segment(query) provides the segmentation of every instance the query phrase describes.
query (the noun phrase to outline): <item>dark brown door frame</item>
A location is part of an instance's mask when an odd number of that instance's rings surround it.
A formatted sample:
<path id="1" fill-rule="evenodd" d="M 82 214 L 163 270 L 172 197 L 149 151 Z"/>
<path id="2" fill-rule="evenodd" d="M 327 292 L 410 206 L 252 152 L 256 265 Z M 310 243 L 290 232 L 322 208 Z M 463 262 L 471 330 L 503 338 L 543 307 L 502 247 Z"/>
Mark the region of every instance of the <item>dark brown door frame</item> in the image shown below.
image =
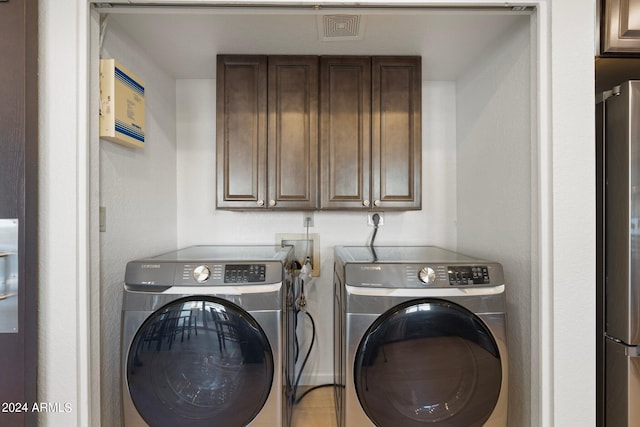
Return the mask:
<path id="1" fill-rule="evenodd" d="M 7 427 L 36 425 L 37 413 L 32 410 L 36 402 L 37 358 L 38 218 L 38 65 L 38 0 L 0 0 L 0 218 L 18 218 L 18 333 L 0 333 L 0 406 L 0 425 Z M 22 411 L 9 403 L 23 403 Z"/>

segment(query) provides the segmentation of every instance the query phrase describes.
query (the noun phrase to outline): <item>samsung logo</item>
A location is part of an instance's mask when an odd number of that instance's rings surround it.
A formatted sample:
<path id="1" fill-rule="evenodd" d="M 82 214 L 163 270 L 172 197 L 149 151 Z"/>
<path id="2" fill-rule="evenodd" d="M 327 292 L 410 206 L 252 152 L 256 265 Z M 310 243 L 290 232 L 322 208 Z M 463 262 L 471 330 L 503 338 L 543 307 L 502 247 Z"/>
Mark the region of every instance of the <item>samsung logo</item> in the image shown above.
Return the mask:
<path id="1" fill-rule="evenodd" d="M 161 268 L 161 265 L 159 264 L 142 264 L 141 267 L 143 269 L 157 269 Z"/>
<path id="2" fill-rule="evenodd" d="M 380 271 L 383 269 L 379 266 L 361 266 L 361 270 L 376 271 Z"/>

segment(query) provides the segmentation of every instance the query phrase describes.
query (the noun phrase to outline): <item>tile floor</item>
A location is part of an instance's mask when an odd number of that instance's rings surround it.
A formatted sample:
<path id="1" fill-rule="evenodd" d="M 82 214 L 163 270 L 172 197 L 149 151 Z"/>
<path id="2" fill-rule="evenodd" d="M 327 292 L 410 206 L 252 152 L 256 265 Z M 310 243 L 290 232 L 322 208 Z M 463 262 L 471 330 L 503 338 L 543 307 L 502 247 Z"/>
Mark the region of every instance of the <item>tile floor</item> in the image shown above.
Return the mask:
<path id="1" fill-rule="evenodd" d="M 293 408 L 292 427 L 337 427 L 334 403 L 334 392 L 332 387 L 323 387 L 314 390 L 309 393 Z M 306 391 L 304 387 L 300 387 L 299 392 L 299 397 Z"/>

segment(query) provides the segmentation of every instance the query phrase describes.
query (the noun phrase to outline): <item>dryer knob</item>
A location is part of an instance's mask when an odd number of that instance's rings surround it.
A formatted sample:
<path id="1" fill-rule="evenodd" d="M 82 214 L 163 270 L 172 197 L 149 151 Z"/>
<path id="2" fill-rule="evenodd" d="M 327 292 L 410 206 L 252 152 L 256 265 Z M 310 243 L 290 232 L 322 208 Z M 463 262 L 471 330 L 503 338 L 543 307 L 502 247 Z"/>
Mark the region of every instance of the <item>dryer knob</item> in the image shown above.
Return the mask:
<path id="1" fill-rule="evenodd" d="M 436 279 L 436 274 L 434 270 L 430 267 L 424 267 L 419 271 L 418 276 L 420 281 L 426 284 L 431 284 L 435 283 Z"/>
<path id="2" fill-rule="evenodd" d="M 195 268 L 193 272 L 193 276 L 197 283 L 203 283 L 207 281 L 211 275 L 211 271 L 209 267 L 205 265 L 200 265 Z"/>

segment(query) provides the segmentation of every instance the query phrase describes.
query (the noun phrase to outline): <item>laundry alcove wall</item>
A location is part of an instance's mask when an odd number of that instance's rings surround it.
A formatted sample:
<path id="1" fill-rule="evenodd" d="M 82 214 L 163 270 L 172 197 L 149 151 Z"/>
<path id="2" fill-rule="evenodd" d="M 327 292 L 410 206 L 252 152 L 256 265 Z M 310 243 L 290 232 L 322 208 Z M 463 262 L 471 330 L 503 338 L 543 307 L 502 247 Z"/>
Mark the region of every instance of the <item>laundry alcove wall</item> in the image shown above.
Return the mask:
<path id="1" fill-rule="evenodd" d="M 148 142 L 143 150 L 126 148 L 100 141 L 100 205 L 107 208 L 107 231 L 100 234 L 101 298 L 101 400 L 103 425 L 119 424 L 119 323 L 122 281 L 126 261 L 193 244 L 272 244 L 276 233 L 304 233 L 300 212 L 232 212 L 215 210 L 215 74 L 210 68 L 217 53 L 416 54 L 423 55 L 423 131 L 423 210 L 412 212 L 388 212 L 376 240 L 378 244 L 436 245 L 495 260 L 504 264 L 508 285 L 510 369 L 510 425 L 531 425 L 532 414 L 538 412 L 531 394 L 537 373 L 532 371 L 532 342 L 527 338 L 535 335 L 535 301 L 531 296 L 537 285 L 531 278 L 537 261 L 531 249 L 537 242 L 532 224 L 537 213 L 535 180 L 536 150 L 533 127 L 536 94 L 531 12 L 436 10 L 371 12 L 367 20 L 368 36 L 373 37 L 376 24 L 386 33 L 404 27 L 415 35 L 418 27 L 431 27 L 433 32 L 419 40 L 387 40 L 370 52 L 362 52 L 357 44 L 326 44 L 316 40 L 307 42 L 309 53 L 292 47 L 291 40 L 316 17 L 308 11 L 270 12 L 265 16 L 262 11 L 196 15 L 181 10 L 152 10 L 131 12 L 124 10 L 108 14 L 101 53 L 116 58 L 146 81 Z M 366 212 L 316 212 L 313 233 L 320 233 L 322 272 L 308 292 L 309 309 L 318 324 L 318 338 L 303 381 L 310 384 L 332 382 L 332 247 L 341 244 L 366 244 L 372 230 L 366 223 Z M 172 41 L 159 38 L 164 33 L 171 34 L 171 22 L 182 22 L 184 34 L 194 40 L 211 38 L 208 19 L 233 22 L 219 39 L 234 38 L 233 44 L 218 42 L 177 45 L 181 37 Z M 287 34 L 264 33 L 259 43 L 246 30 L 267 23 L 288 22 Z M 180 52 L 200 48 L 200 62 L 190 74 L 180 74 Z M 470 58 L 462 45 L 472 38 L 483 39 L 482 49 Z M 481 32 L 482 22 L 499 26 L 497 31 Z M 159 37 L 154 43 L 140 34 L 150 31 Z"/>

